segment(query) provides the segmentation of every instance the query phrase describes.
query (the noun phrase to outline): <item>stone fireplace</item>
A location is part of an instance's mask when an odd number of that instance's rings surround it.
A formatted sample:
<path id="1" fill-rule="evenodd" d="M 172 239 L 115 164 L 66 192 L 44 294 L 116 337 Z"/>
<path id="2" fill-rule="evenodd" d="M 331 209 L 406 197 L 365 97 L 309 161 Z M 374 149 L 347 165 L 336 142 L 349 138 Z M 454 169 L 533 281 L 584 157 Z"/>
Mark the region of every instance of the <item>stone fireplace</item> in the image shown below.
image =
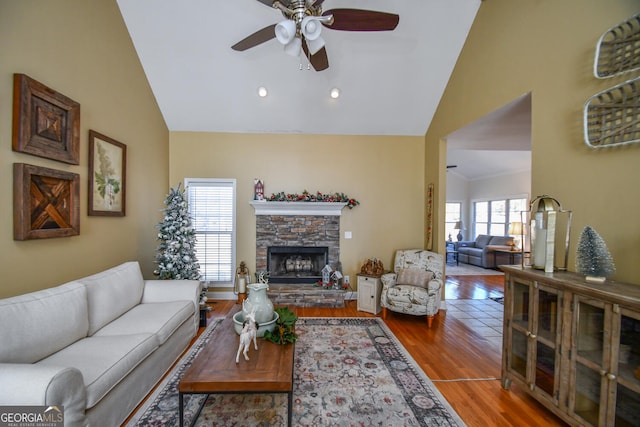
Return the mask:
<path id="1" fill-rule="evenodd" d="M 340 269 L 340 214 L 346 203 L 316 202 L 275 202 L 255 201 L 250 203 L 256 210 L 256 271 L 270 271 L 270 290 L 268 294 L 275 305 L 289 305 L 307 307 L 344 307 L 345 292 L 341 290 L 328 290 L 313 286 L 322 277 L 321 271 L 327 263 L 335 269 Z"/>
<path id="2" fill-rule="evenodd" d="M 345 203 L 301 202 L 250 202 L 256 210 L 256 271 L 269 271 L 270 275 L 269 283 L 316 283 L 321 277 L 321 270 L 327 263 L 335 269 L 340 267 L 340 215 Z"/>

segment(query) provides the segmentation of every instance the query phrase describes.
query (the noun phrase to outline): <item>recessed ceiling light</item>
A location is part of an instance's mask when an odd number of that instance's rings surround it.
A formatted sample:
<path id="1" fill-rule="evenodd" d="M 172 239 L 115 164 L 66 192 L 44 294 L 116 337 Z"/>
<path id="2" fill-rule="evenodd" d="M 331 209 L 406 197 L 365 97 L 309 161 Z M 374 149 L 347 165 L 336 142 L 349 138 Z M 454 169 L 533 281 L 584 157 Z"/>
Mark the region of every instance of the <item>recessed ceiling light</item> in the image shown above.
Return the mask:
<path id="1" fill-rule="evenodd" d="M 336 99 L 340 96 L 340 90 L 337 88 L 332 88 L 330 92 L 330 94 L 331 98 Z"/>
<path id="2" fill-rule="evenodd" d="M 268 93 L 266 88 L 261 86 L 261 87 L 258 88 L 258 95 L 261 97 L 266 97 Z"/>

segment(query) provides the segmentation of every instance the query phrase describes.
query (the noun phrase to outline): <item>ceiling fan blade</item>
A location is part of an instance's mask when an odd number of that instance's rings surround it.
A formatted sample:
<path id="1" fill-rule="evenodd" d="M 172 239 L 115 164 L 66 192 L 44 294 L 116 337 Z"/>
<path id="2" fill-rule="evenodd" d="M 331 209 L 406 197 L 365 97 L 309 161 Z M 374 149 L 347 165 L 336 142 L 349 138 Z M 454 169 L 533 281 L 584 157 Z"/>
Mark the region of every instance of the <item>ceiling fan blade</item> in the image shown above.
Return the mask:
<path id="1" fill-rule="evenodd" d="M 310 55 L 307 45 L 305 40 L 302 44 L 303 51 L 316 71 L 322 71 L 328 68 L 329 66 L 327 54 L 325 46 L 323 47 L 317 52 L 313 55 Z"/>
<path id="2" fill-rule="evenodd" d="M 333 9 L 323 12 L 323 16 L 333 15 L 334 24 L 323 24 L 329 28 L 336 30 L 351 31 L 390 31 L 395 29 L 399 21 L 399 15 L 384 12 L 355 9 Z"/>
<path id="3" fill-rule="evenodd" d="M 243 51 L 249 49 L 272 39 L 275 38 L 275 28 L 276 24 L 272 24 L 260 30 L 259 30 L 232 46 L 232 49 L 238 51 Z"/>
<path id="4" fill-rule="evenodd" d="M 312 7 L 316 8 L 321 5 L 325 1 L 323 0 L 315 0 L 315 1 L 312 6 Z"/>

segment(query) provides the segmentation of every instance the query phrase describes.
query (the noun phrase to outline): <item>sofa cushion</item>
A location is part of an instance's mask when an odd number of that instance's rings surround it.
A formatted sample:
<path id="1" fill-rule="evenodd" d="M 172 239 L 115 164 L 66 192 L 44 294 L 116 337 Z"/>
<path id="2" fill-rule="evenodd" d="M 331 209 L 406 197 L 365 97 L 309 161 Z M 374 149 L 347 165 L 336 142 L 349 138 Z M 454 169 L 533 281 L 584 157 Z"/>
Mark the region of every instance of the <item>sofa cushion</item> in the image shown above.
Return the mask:
<path id="1" fill-rule="evenodd" d="M 434 273 L 430 271 L 425 270 L 413 269 L 399 269 L 397 278 L 396 283 L 400 285 L 409 285 L 427 288 L 429 281 L 434 278 Z"/>
<path id="2" fill-rule="evenodd" d="M 173 301 L 175 302 L 139 304 L 120 317 L 107 325 L 95 333 L 94 336 L 109 336 L 127 334 L 150 333 L 154 335 L 157 339 L 157 344 L 162 345 L 184 321 L 190 318 L 194 311 L 193 301 Z"/>
<path id="3" fill-rule="evenodd" d="M 144 287 L 144 282 L 138 262 L 128 262 L 93 275 L 77 280 L 87 286 L 87 291 L 89 322 L 89 329 L 88 334 L 92 335 L 98 330 L 123 314 L 136 305 L 140 303 Z"/>
<path id="4" fill-rule="evenodd" d="M 493 236 L 487 235 L 479 235 L 476 237 L 475 246 L 478 248 L 483 248 L 488 245 L 491 240 Z"/>
<path id="5" fill-rule="evenodd" d="M 87 408 L 91 408 L 97 403 L 130 372 L 157 348 L 156 339 L 150 334 L 137 334 L 135 335 L 128 335 L 89 337 L 83 339 L 38 362 L 39 365 L 50 366 L 75 367 L 82 373 L 87 392 Z"/>
<path id="6" fill-rule="evenodd" d="M 52 354 L 87 335 L 88 328 L 87 297 L 86 288 L 82 283 L 70 282 L 63 285 L 48 289 L 0 300 L 0 362 L 13 363 L 33 363 Z"/>

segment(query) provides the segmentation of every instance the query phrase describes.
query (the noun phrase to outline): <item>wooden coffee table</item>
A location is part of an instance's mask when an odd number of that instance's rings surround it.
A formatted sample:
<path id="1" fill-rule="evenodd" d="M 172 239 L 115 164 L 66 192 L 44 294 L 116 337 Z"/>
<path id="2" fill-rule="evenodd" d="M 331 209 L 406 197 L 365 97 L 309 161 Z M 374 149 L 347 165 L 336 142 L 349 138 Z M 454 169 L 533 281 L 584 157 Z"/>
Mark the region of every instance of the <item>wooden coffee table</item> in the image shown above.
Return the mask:
<path id="1" fill-rule="evenodd" d="M 196 357 L 192 364 L 185 372 L 178 385 L 180 426 L 183 426 L 184 410 L 184 394 L 260 393 L 288 393 L 288 425 L 291 426 L 292 416 L 292 405 L 294 344 L 279 345 L 258 337 L 258 350 L 256 351 L 252 344 L 248 354 L 250 361 L 245 361 L 241 353 L 240 363 L 236 364 L 235 360 L 239 342 L 239 337 L 234 329 L 232 317 L 228 317 L 219 325 L 207 344 Z M 190 426 L 194 423 L 202 409 L 202 405 L 191 421 Z"/>

